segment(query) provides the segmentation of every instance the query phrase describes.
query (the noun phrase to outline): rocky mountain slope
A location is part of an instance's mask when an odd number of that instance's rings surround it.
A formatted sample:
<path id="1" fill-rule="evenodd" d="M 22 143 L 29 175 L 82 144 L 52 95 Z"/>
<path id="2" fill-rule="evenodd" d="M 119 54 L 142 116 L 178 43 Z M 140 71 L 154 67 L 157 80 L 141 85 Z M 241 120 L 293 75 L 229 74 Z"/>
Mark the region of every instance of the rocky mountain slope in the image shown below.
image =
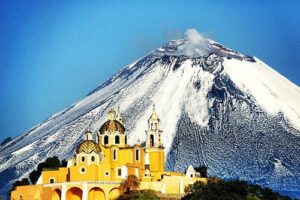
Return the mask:
<path id="1" fill-rule="evenodd" d="M 83 99 L 64 110 L 52 116 L 18 137 L 0 147 L 0 179 L 1 193 L 7 191 L 10 181 L 28 176 L 29 172 L 33 170 L 37 164 L 46 158 L 57 155 L 61 160 L 73 156 L 76 145 L 81 141 L 84 131 L 89 127 L 95 133 L 106 120 L 109 107 L 119 107 L 129 135 L 129 143 L 135 143 L 138 139 L 145 140 L 145 131 L 147 124 L 147 119 L 151 113 L 152 104 L 156 105 L 157 112 L 162 120 L 163 137 L 167 155 L 166 160 L 167 169 L 183 171 L 191 164 L 195 166 L 204 165 L 208 166 L 209 175 L 225 178 L 240 178 L 279 190 L 289 190 L 300 191 L 300 105 L 300 89 L 257 58 L 243 55 L 211 40 L 204 39 L 199 36 L 195 38 L 188 35 L 187 39 L 172 41 L 124 68 L 107 81 L 95 89 Z"/>

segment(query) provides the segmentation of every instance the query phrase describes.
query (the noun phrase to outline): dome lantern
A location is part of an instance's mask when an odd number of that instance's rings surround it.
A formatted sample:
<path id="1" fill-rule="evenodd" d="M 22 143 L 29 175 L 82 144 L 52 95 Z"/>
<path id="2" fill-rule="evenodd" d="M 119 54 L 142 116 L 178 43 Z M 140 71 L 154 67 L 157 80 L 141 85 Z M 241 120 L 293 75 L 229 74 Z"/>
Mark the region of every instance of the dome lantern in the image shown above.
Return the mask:
<path id="1" fill-rule="evenodd" d="M 109 112 L 109 120 L 111 120 L 111 121 L 116 119 L 116 113 L 114 109 L 112 107 Z"/>
<path id="2" fill-rule="evenodd" d="M 85 133 L 85 140 L 93 140 L 92 133 L 89 128 L 88 128 Z"/>

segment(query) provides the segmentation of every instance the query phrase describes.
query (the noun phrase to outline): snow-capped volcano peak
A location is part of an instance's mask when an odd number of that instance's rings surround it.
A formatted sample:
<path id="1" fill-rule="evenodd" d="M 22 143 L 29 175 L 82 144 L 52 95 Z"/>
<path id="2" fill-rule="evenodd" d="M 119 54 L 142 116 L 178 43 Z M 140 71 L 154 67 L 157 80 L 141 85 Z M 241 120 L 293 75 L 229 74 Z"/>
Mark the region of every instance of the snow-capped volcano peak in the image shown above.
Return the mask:
<path id="1" fill-rule="evenodd" d="M 155 54 L 161 56 L 165 55 L 186 57 L 191 59 L 196 58 L 202 57 L 206 57 L 212 54 L 222 57 L 226 57 L 238 59 L 243 59 L 254 62 L 253 57 L 245 56 L 238 52 L 228 48 L 210 39 L 206 38 L 194 29 L 188 29 L 185 33 L 185 38 L 183 39 L 173 40 L 154 51 Z"/>
<path id="2" fill-rule="evenodd" d="M 246 56 L 227 48 L 220 44 L 204 37 L 194 29 L 188 29 L 185 34 L 186 38 L 179 40 L 174 40 L 157 50 L 157 52 L 167 55 L 180 56 L 185 56 L 189 58 L 209 57 L 209 55 L 217 55 L 223 58 L 224 62 L 223 63 L 224 71 L 237 86 L 242 91 L 255 99 L 261 108 L 265 111 L 274 116 L 284 112 L 287 120 L 296 128 L 300 131 L 300 106 L 298 105 L 300 101 L 300 96 L 299 87 L 281 75 L 263 62 L 257 58 Z"/>
<path id="3" fill-rule="evenodd" d="M 205 38 L 194 29 L 188 29 L 185 34 L 186 36 L 184 43 L 177 48 L 177 55 L 183 55 L 187 56 L 191 58 L 207 55 L 211 52 L 211 50 L 209 46 L 208 40 Z"/>
<path id="4" fill-rule="evenodd" d="M 0 186 L 5 186 L 8 181 L 26 176 L 40 162 L 46 158 L 56 155 L 61 159 L 70 158 L 74 153 L 74 149 L 89 126 L 95 137 L 100 127 L 106 120 L 107 113 L 111 107 L 120 107 L 123 120 L 129 135 L 129 142 L 134 143 L 138 140 L 145 140 L 145 132 L 147 125 L 147 120 L 151 113 L 153 104 L 155 104 L 157 114 L 161 120 L 162 135 L 167 156 L 166 165 L 169 170 L 179 170 L 183 171 L 190 165 L 196 166 L 207 165 L 210 176 L 219 176 L 225 178 L 239 178 L 262 184 L 276 189 L 295 190 L 300 190 L 300 141 L 299 137 L 300 111 L 296 103 L 300 101 L 300 93 L 299 88 L 258 59 L 250 56 L 245 56 L 218 43 L 201 37 L 191 30 L 187 34 L 187 39 L 174 40 L 151 52 L 144 57 L 125 67 L 104 83 L 92 91 L 83 99 L 66 109 L 56 114 L 27 132 L 4 145 L 0 146 L 0 177 L 4 177 L 0 182 Z M 279 173 L 278 167 L 276 163 L 280 163 L 280 168 L 290 173 Z M 276 158 L 275 164 L 271 158 Z"/>

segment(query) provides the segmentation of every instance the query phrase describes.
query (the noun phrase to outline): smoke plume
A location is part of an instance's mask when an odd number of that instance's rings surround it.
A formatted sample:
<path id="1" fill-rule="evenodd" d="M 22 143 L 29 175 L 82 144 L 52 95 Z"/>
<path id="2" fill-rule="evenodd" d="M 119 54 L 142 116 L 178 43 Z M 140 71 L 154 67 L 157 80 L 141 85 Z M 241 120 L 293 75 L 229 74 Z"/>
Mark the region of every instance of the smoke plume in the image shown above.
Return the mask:
<path id="1" fill-rule="evenodd" d="M 197 57 L 201 56 L 206 55 L 210 52 L 209 47 L 206 37 L 205 39 L 196 29 L 188 29 L 185 33 L 186 41 L 184 44 L 178 47 L 177 54 L 181 55 L 185 55 L 189 57 Z"/>

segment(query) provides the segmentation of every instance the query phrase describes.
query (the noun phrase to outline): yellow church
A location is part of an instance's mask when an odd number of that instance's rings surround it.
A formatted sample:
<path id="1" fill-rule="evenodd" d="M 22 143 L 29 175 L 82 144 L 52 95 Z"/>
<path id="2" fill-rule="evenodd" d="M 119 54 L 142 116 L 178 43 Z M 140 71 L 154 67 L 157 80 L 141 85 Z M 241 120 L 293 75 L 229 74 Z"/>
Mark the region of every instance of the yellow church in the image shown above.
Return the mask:
<path id="1" fill-rule="evenodd" d="M 143 147 L 139 142 L 131 147 L 128 143 L 128 136 L 122 119 L 119 110 L 111 109 L 108 114 L 108 119 L 101 127 L 97 133 L 98 142 L 94 141 L 92 132 L 88 130 L 84 133 L 84 140 L 77 146 L 74 158 L 70 159 L 66 167 L 51 169 L 44 169 L 36 184 L 35 185 L 19 186 L 11 193 L 11 200 L 95 200 L 101 199 L 106 200 L 111 199 L 115 199 L 121 194 L 120 185 L 121 181 L 129 175 L 135 175 L 140 181 L 139 189 L 149 189 L 166 194 L 184 194 L 184 188 L 189 185 L 197 181 L 207 182 L 206 178 L 200 178 L 191 165 L 185 173 L 173 172 L 165 172 L 164 167 L 165 155 L 162 136 L 163 132 L 160 128 L 160 121 L 153 105 L 153 110 L 148 120 L 148 127 L 146 131 L 146 142 Z"/>

